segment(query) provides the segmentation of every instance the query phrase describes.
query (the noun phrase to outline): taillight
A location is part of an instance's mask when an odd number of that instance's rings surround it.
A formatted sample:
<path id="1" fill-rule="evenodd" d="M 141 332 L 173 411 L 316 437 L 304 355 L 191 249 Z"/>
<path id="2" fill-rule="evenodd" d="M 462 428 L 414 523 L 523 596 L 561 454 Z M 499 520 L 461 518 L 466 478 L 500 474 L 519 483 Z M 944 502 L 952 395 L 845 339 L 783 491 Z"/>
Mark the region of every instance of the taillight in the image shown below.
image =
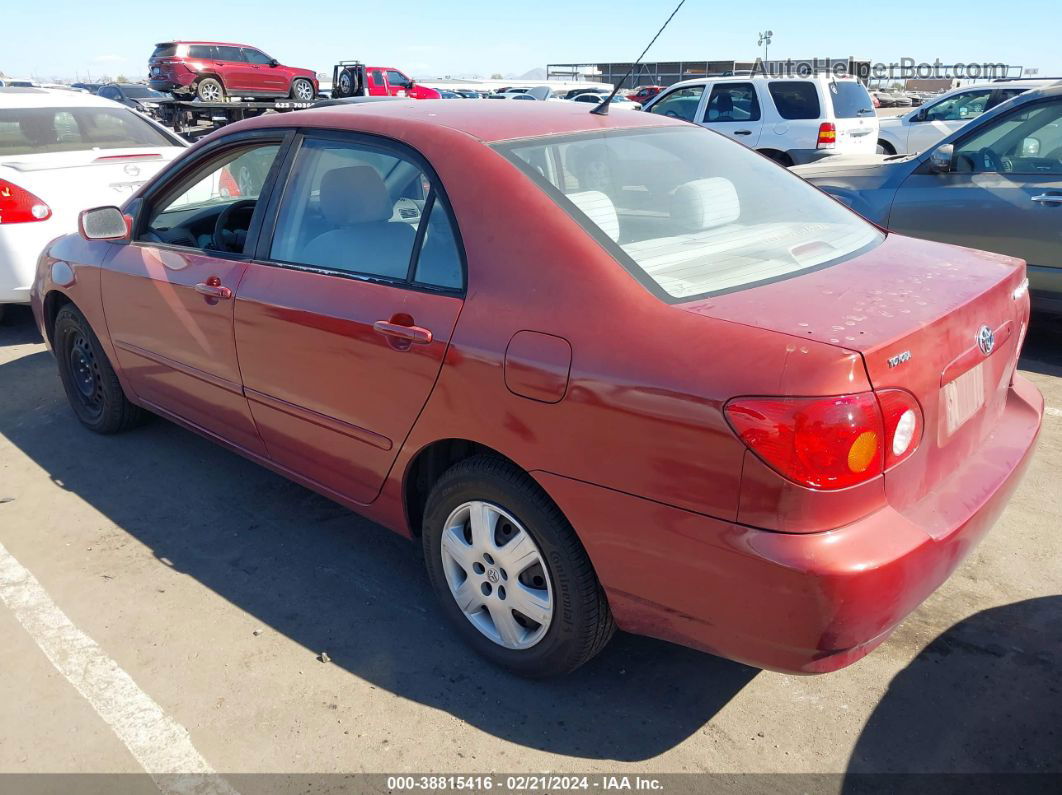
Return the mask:
<path id="1" fill-rule="evenodd" d="M 912 454 L 921 440 L 924 424 L 921 408 L 914 396 L 904 390 L 896 389 L 884 389 L 876 392 L 881 407 L 885 434 L 885 468 L 889 469 Z"/>
<path id="2" fill-rule="evenodd" d="M 871 479 L 883 471 L 885 438 L 881 409 L 873 391 L 859 394 L 813 398 L 737 398 L 727 403 L 725 410 L 728 420 L 742 441 L 769 466 L 788 479 L 806 487 L 828 490 L 845 488 Z"/>
<path id="3" fill-rule="evenodd" d="M 834 123 L 830 122 L 822 122 L 819 127 L 817 142 L 817 148 L 834 148 L 836 144 L 836 127 Z"/>
<path id="4" fill-rule="evenodd" d="M 0 224 L 6 224 L 42 221 L 51 217 L 52 213 L 50 207 L 42 200 L 28 191 L 0 178 Z"/>

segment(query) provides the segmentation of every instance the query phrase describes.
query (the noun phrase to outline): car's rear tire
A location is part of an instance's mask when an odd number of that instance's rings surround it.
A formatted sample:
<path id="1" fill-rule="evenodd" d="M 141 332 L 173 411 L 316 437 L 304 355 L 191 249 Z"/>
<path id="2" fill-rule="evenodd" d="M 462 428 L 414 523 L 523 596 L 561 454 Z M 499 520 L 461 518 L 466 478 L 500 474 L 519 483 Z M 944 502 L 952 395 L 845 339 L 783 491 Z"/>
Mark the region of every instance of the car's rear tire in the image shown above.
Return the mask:
<path id="1" fill-rule="evenodd" d="M 422 541 L 429 578 L 443 611 L 461 636 L 485 658 L 520 675 L 538 678 L 570 672 L 598 654 L 613 634 L 615 625 L 603 591 L 587 555 L 566 518 L 535 482 L 511 463 L 496 456 L 480 455 L 462 461 L 443 474 L 429 495 L 424 516 Z"/>
<path id="2" fill-rule="evenodd" d="M 787 168 L 794 165 L 794 161 L 787 153 L 777 150 L 771 150 L 760 150 L 761 154 L 777 163 Z"/>
<path id="3" fill-rule="evenodd" d="M 880 139 L 877 143 L 877 153 L 887 155 L 895 155 L 896 153 L 895 149 L 889 142 Z"/>
<path id="4" fill-rule="evenodd" d="M 214 78 L 205 78 L 200 80 L 196 87 L 196 97 L 203 102 L 225 102 L 225 90 L 221 82 Z"/>
<path id="5" fill-rule="evenodd" d="M 297 78 L 291 82 L 290 97 L 294 100 L 304 102 L 312 101 L 314 98 L 314 93 L 313 84 L 307 79 Z"/>
<path id="6" fill-rule="evenodd" d="M 81 312 L 69 303 L 60 309 L 56 317 L 52 337 L 61 380 L 75 414 L 80 422 L 92 431 L 102 434 L 118 433 L 140 424 L 146 413 L 128 400 L 114 371 L 99 341 Z"/>

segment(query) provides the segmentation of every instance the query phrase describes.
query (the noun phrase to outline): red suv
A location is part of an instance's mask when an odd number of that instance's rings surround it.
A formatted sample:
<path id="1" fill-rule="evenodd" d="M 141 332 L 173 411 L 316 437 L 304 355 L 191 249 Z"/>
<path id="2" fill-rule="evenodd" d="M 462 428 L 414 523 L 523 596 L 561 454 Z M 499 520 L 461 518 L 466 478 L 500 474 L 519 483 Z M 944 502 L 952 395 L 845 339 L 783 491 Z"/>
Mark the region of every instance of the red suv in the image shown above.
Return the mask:
<path id="1" fill-rule="evenodd" d="M 149 60 L 149 84 L 153 89 L 181 96 L 191 95 L 203 102 L 223 102 L 229 95 L 258 98 L 288 97 L 302 101 L 312 101 L 318 93 L 318 83 L 315 72 L 311 70 L 285 66 L 257 48 L 239 44 L 212 42 L 166 42 L 157 44 Z"/>

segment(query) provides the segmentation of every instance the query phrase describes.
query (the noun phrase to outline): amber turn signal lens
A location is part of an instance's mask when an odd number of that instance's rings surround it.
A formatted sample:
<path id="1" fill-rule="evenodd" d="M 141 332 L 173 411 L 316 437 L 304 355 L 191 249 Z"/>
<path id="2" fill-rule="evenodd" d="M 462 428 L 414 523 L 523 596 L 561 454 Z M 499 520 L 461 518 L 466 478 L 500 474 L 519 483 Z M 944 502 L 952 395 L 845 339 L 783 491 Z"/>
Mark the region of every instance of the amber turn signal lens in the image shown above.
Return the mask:
<path id="1" fill-rule="evenodd" d="M 858 436 L 848 451 L 847 462 L 849 470 L 855 473 L 865 472 L 875 460 L 878 447 L 878 439 L 877 434 L 871 431 L 865 431 Z"/>

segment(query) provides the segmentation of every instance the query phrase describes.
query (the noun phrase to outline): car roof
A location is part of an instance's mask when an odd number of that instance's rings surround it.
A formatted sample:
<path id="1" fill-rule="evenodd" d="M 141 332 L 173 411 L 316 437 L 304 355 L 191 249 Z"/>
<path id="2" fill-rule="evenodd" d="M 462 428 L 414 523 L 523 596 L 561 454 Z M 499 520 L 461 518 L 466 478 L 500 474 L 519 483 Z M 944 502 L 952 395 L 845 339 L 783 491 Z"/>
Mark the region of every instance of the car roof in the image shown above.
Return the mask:
<path id="1" fill-rule="evenodd" d="M 199 40 L 172 40 L 157 43 L 155 47 L 173 44 L 192 44 L 199 45 L 201 44 L 210 45 L 231 46 L 245 48 L 261 49 L 252 45 L 230 42 Z"/>
<path id="2" fill-rule="evenodd" d="M 805 77 L 796 75 L 788 76 L 740 75 L 720 75 L 695 78 L 677 82 L 666 88 L 672 89 L 678 87 L 705 85 L 709 83 L 724 81 L 743 81 L 754 80 L 767 82 L 792 81 L 804 80 L 818 83 L 825 82 L 859 82 L 852 76 L 841 77 L 819 73 Z"/>
<path id="3" fill-rule="evenodd" d="M 114 101 L 91 94 L 67 90 L 39 88 L 0 88 L 0 108 L 22 108 L 77 107 L 81 106 L 96 107 L 124 107 Z"/>
<path id="4" fill-rule="evenodd" d="M 399 101 L 308 109 L 288 114 L 268 114 L 227 126 L 219 135 L 240 130 L 274 127 L 326 128 L 373 132 L 411 141 L 421 135 L 430 135 L 442 128 L 490 143 L 507 140 L 608 130 L 673 126 L 685 129 L 691 127 L 686 122 L 652 114 L 623 112 L 605 115 L 593 114 L 585 103 L 563 102 L 503 102 L 457 103 L 426 100 L 397 100 Z"/>

